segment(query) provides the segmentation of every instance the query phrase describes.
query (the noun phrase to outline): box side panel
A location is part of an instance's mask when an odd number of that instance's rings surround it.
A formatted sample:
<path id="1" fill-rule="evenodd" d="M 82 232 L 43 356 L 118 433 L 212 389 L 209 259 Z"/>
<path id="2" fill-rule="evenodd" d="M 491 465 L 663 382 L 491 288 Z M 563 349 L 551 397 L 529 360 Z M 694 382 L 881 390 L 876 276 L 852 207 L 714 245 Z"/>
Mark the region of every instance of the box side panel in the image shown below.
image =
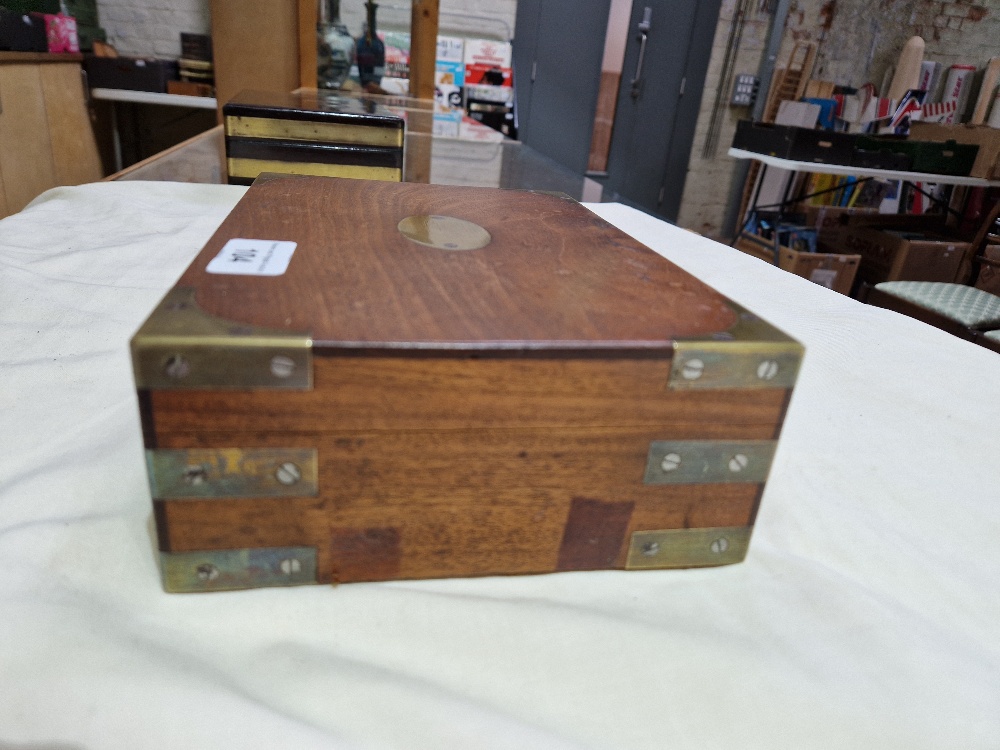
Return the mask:
<path id="1" fill-rule="evenodd" d="M 670 390 L 671 361 L 662 359 L 607 360 L 603 359 L 423 358 L 405 357 L 315 357 L 314 362 L 314 387 L 312 391 L 234 390 L 151 390 L 150 405 L 158 435 L 227 430 L 290 432 L 327 432 L 361 430 L 408 430 L 482 428 L 496 429 L 610 426 L 695 426 L 711 437 L 730 427 L 780 425 L 786 389 Z"/>
<path id="2" fill-rule="evenodd" d="M 361 356 L 316 358 L 313 391 L 150 391 L 142 398 L 144 429 L 151 455 L 186 450 L 192 459 L 167 464 L 184 476 L 154 483 L 156 518 L 161 549 L 172 556 L 208 550 L 314 550 L 318 582 L 536 573 L 566 570 L 634 567 L 636 532 L 694 529 L 743 529 L 748 539 L 791 390 L 786 388 L 676 390 L 668 387 L 671 360 L 430 358 Z M 231 479 L 242 463 L 283 483 L 282 496 L 233 496 Z M 258 449 L 279 449 L 283 457 L 305 449 L 315 452 L 318 481 L 314 496 L 295 495 L 308 471 L 279 458 L 272 468 Z M 704 549 L 699 564 L 716 564 Z M 205 460 L 204 450 L 217 451 L 218 460 Z M 211 496 L 219 467 L 219 495 Z M 661 540 L 644 545 L 655 552 Z"/>
<path id="3" fill-rule="evenodd" d="M 315 547 L 319 580 L 347 581 L 527 573 L 624 567 L 631 533 L 642 530 L 748 526 L 753 523 L 761 488 L 759 483 L 648 485 L 644 481 L 649 444 L 661 431 L 497 431 L 459 430 L 405 434 L 378 432 L 287 436 L 223 433 L 201 436 L 200 444 L 222 446 L 249 439 L 258 446 L 297 443 L 317 446 L 320 459 L 320 497 L 184 499 L 157 500 L 162 549 L 169 552 L 270 547 Z"/>

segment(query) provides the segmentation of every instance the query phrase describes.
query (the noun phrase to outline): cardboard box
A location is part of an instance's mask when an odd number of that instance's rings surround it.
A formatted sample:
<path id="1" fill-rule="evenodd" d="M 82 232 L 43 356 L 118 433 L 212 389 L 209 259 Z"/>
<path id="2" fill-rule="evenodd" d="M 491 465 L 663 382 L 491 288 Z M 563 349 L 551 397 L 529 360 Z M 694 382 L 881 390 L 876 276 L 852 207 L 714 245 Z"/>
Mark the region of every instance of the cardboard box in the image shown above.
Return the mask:
<path id="1" fill-rule="evenodd" d="M 840 251 L 854 253 L 862 256 L 857 278 L 862 282 L 873 285 L 885 281 L 903 280 L 949 282 L 956 281 L 964 256 L 969 247 L 969 243 L 929 233 L 918 238 L 903 232 L 860 226 L 848 226 L 840 230 L 834 247 Z"/>
<path id="2" fill-rule="evenodd" d="M 777 261 L 779 268 L 845 295 L 850 294 L 861 259 L 859 255 L 818 252 L 814 253 L 802 252 L 783 246 L 778 246 Z M 733 247 L 770 263 L 775 262 L 775 250 L 772 242 L 758 236 L 743 233 Z"/>
<path id="3" fill-rule="evenodd" d="M 916 121 L 911 124 L 910 137 L 913 139 L 938 141 L 953 140 L 959 143 L 979 145 L 979 151 L 969 176 L 987 179 L 1000 179 L 1000 130 L 984 125 L 967 125 L 961 124 L 949 125 Z"/>

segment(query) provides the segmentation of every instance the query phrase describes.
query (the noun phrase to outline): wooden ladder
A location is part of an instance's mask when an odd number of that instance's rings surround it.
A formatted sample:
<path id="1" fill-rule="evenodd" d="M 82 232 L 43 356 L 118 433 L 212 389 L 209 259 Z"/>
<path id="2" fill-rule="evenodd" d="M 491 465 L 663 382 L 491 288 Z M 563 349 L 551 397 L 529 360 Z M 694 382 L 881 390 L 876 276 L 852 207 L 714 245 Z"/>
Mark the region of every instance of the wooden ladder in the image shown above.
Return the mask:
<path id="1" fill-rule="evenodd" d="M 781 102 L 787 100 L 797 101 L 804 93 L 813 71 L 817 52 L 817 44 L 810 42 L 797 42 L 792 50 L 787 66 L 777 68 L 773 74 L 767 102 L 764 109 L 761 121 L 770 123 L 775 121 Z M 741 199 L 737 237 L 746 221 L 746 214 L 760 174 L 760 163 L 755 161 L 751 163 Z"/>

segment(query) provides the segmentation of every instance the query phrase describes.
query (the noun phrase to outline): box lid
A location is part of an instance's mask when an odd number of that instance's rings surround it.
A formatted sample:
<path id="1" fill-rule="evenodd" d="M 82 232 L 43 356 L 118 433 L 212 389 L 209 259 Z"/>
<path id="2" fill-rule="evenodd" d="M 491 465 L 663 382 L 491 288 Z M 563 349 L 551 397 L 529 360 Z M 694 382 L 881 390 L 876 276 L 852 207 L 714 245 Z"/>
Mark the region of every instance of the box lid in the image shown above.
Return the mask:
<path id="1" fill-rule="evenodd" d="M 177 284 L 196 289 L 197 305 L 210 315 L 261 327 L 310 331 L 315 346 L 347 347 L 576 348 L 608 347 L 666 348 L 674 338 L 723 331 L 736 324 L 736 314 L 727 299 L 570 199 L 519 191 L 304 177 L 274 177 L 256 181 Z M 206 268 L 233 237 L 296 243 L 286 271 L 276 277 L 210 272 Z"/>
<path id="2" fill-rule="evenodd" d="M 311 355 L 375 353 L 385 356 L 514 356 L 653 357 L 671 360 L 671 387 L 791 387 L 802 351 L 800 345 L 572 200 L 558 195 L 492 189 L 268 174 L 258 178 L 132 341 L 137 380 L 142 388 L 257 387 L 311 388 Z M 201 375 L 188 378 L 194 357 Z"/>

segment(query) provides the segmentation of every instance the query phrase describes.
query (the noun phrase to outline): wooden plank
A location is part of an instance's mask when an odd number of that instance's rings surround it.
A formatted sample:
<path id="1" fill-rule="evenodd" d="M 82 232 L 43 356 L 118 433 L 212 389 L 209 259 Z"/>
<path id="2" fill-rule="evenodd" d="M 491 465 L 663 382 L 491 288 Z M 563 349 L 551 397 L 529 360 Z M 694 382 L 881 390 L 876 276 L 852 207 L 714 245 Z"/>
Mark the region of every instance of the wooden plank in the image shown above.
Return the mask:
<path id="1" fill-rule="evenodd" d="M 298 87 L 317 88 L 318 60 L 317 39 L 318 5 L 316 0 L 298 0 L 298 37 L 299 59 L 299 80 Z"/>
<path id="2" fill-rule="evenodd" d="M 411 96 L 423 99 L 433 99 L 435 88 L 434 77 L 437 39 L 439 20 L 439 0 L 412 0 L 411 23 L 410 74 L 409 92 Z"/>
<path id="3" fill-rule="evenodd" d="M 80 65 L 75 64 L 47 65 L 39 67 L 49 132 L 52 146 L 52 156 L 57 185 L 75 185 L 100 180 L 104 175 L 96 141 L 85 100 Z"/>
<path id="4" fill-rule="evenodd" d="M 52 148 L 38 65 L 30 64 L 0 65 L 0 104 L 2 108 L 0 115 L 0 161 L 3 165 L 7 210 L 17 212 L 38 195 L 57 184 L 52 157 Z"/>
<path id="5" fill-rule="evenodd" d="M 83 58 L 83 54 L 71 53 L 63 53 L 57 54 L 30 52 L 20 52 L 0 51 L 0 65 L 7 64 L 20 64 L 27 63 L 38 64 L 76 62 L 82 62 Z"/>
<path id="6" fill-rule="evenodd" d="M 994 99 L 998 81 L 1000 77 L 1000 57 L 992 57 L 989 62 L 983 78 L 978 99 L 970 124 L 981 124 L 985 122 L 987 112 Z"/>
<path id="7" fill-rule="evenodd" d="M 269 91 L 289 92 L 299 87 L 300 66 L 298 4 L 284 0 L 262 0 L 253 4 L 252 13 L 245 3 L 234 0 L 211 0 L 212 36 L 216 92 L 221 120 L 221 107 L 241 90 L 250 89 Z"/>

